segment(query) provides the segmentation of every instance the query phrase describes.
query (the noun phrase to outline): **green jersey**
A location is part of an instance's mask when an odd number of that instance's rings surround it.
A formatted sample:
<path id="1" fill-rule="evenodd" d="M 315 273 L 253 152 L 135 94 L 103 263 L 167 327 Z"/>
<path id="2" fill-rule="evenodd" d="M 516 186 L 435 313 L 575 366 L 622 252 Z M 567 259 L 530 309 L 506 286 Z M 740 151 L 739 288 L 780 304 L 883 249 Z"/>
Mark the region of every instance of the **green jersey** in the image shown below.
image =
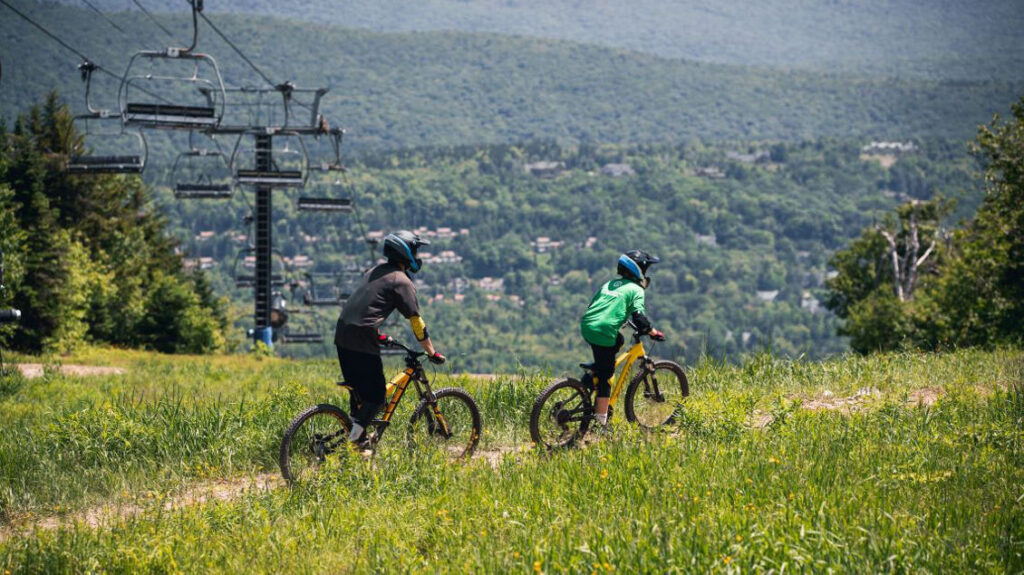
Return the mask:
<path id="1" fill-rule="evenodd" d="M 645 314 L 645 302 L 644 289 L 634 282 L 624 278 L 619 278 L 605 283 L 595 294 L 581 320 L 580 332 L 587 342 L 597 346 L 614 347 L 619 330 L 629 317 L 636 312 Z"/>

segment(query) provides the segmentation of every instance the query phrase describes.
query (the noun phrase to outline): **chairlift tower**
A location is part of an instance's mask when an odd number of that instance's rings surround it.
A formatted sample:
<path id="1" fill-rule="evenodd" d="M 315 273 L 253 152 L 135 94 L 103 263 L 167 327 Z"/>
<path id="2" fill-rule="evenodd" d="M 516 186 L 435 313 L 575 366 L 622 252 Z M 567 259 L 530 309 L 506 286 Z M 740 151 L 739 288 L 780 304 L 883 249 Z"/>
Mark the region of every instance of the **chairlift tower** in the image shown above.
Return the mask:
<path id="1" fill-rule="evenodd" d="M 122 78 L 118 96 L 121 130 L 139 138 L 142 154 L 138 156 L 74 157 L 68 169 L 74 173 L 140 173 L 145 163 L 146 145 L 142 130 L 153 129 L 190 132 L 190 155 L 207 155 L 192 144 L 192 134 L 238 137 L 228 168 L 235 185 L 253 186 L 255 201 L 253 213 L 255 271 L 251 284 L 254 291 L 254 319 L 253 340 L 272 346 L 274 338 L 273 315 L 283 311 L 283 303 L 275 309 L 274 300 L 284 300 L 273 288 L 284 280 L 273 273 L 273 191 L 278 188 L 303 188 L 312 167 L 303 137 L 329 137 L 333 150 L 333 160 L 319 165 L 324 172 L 344 171 L 340 158 L 340 146 L 344 130 L 329 127 L 319 110 L 326 88 L 302 89 L 288 81 L 268 88 L 227 88 L 214 57 L 196 51 L 198 40 L 198 21 L 203 8 L 203 0 L 189 0 L 192 9 L 193 31 L 192 44 L 186 48 L 170 47 L 163 50 L 139 50 L 132 56 Z M 273 115 L 250 117 L 246 124 L 226 124 L 225 117 L 230 106 L 229 95 L 255 94 L 262 102 L 264 97 L 282 98 L 284 115 L 279 122 Z M 212 182 L 198 182 L 175 185 L 176 197 L 203 200 L 223 199 L 231 196 L 232 187 Z M 302 169 L 278 169 L 274 156 L 274 140 L 283 137 L 297 139 L 304 162 Z M 299 200 L 298 210 L 342 213 L 353 211 L 351 200 L 343 198 L 319 198 L 302 196 Z M 87 61 L 81 68 L 86 87 L 87 115 L 77 118 L 84 121 L 106 119 L 108 113 L 94 108 L 89 101 L 89 81 L 95 66 Z M 253 169 L 238 169 L 239 143 L 246 137 L 253 138 Z M 308 120 L 294 118 L 291 109 L 299 94 L 309 98 L 309 104 L 300 104 L 311 112 Z M 323 342 L 323 335 L 295 334 L 291 342 L 310 343 Z M 218 151 L 213 157 L 223 158 Z"/>

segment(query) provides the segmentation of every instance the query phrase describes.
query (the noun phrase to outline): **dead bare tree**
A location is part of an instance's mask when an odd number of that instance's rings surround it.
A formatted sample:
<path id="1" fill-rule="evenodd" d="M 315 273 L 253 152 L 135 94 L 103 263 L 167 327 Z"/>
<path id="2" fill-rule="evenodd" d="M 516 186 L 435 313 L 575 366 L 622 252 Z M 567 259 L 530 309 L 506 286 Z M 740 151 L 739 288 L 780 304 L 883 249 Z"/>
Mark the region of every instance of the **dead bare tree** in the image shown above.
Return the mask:
<path id="1" fill-rule="evenodd" d="M 920 256 L 920 234 L 919 217 L 923 215 L 926 219 L 937 220 L 936 206 L 935 202 L 922 202 L 914 200 L 899 208 L 900 215 L 896 231 L 891 231 L 882 226 L 875 227 L 886 240 L 889 247 L 886 255 L 890 260 L 892 265 L 894 294 L 901 301 L 911 301 L 918 282 L 919 272 L 922 266 L 934 252 L 939 234 L 938 230 L 930 230 L 930 245 Z"/>

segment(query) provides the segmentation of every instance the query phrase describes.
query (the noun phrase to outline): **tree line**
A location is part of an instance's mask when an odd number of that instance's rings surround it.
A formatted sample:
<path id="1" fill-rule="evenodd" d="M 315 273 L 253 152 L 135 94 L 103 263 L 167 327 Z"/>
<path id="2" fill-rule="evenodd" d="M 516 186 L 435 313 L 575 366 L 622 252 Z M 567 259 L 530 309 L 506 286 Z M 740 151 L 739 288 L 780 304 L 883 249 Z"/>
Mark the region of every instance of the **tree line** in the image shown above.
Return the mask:
<path id="1" fill-rule="evenodd" d="M 0 246 L 5 254 L 7 290 L 0 294 L 0 307 L 17 307 L 24 313 L 19 326 L 4 326 L 2 336 L 17 349 L 63 353 L 88 342 L 147 348 L 167 352 L 204 353 L 224 348 L 225 306 L 204 276 L 184 273 L 181 257 L 164 215 L 153 210 L 146 188 L 138 177 L 106 175 L 74 176 L 63 171 L 68 155 L 85 145 L 68 111 L 54 93 L 41 105 L 18 117 L 12 127 L 0 121 Z"/>

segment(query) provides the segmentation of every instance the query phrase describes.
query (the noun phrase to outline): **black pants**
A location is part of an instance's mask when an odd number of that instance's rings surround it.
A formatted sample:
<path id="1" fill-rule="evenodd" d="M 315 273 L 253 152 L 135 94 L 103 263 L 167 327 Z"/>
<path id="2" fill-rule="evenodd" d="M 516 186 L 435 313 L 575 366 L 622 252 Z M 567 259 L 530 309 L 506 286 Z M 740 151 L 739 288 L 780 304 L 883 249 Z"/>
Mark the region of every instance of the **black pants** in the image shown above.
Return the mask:
<path id="1" fill-rule="evenodd" d="M 356 405 L 354 396 L 350 396 L 351 402 L 350 411 L 355 421 L 365 428 L 385 401 L 386 391 L 386 384 L 381 357 L 377 355 L 353 351 L 338 346 L 337 350 L 339 362 L 345 382 L 355 390 L 362 401 L 362 405 Z"/>
<path id="2" fill-rule="evenodd" d="M 609 397 L 611 392 L 610 379 L 614 373 L 615 367 L 615 358 L 624 343 L 624 339 L 621 333 L 616 338 L 615 346 L 610 347 L 600 346 L 591 344 L 595 365 L 594 374 L 597 378 L 597 397 L 601 398 L 605 398 Z"/>

